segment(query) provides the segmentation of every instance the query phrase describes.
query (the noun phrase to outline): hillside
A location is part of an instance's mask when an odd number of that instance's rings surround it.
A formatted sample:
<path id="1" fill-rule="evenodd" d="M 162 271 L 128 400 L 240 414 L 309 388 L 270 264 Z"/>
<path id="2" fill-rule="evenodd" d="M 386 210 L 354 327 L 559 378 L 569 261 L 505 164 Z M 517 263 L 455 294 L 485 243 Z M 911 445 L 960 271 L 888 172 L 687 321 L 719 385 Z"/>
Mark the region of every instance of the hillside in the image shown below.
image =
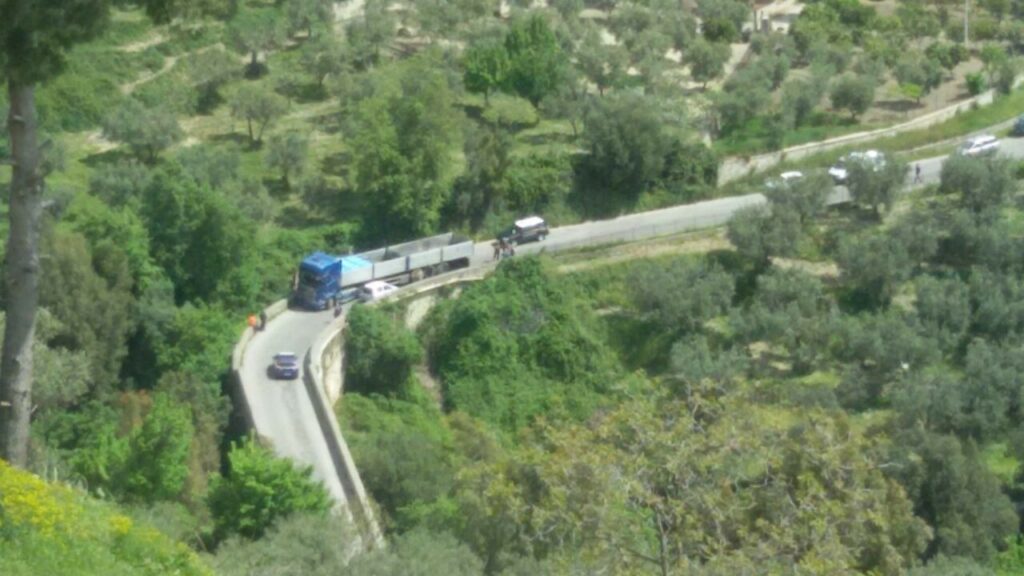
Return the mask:
<path id="1" fill-rule="evenodd" d="M 59 484 L 48 483 L 31 474 L 16 470 L 0 459 L 0 572 L 9 576 L 37 576 L 41 574 L 61 574 L 71 576 L 124 576 L 153 575 L 212 576 L 213 572 L 186 545 L 171 540 L 153 528 L 133 520 L 115 506 L 95 500 L 79 490 Z"/>
<path id="2" fill-rule="evenodd" d="M 571 262 L 520 258 L 436 309 L 416 333 L 405 329 L 396 307 L 350 313 L 348 395 L 337 410 L 395 551 L 369 552 L 362 561 L 413 568 L 437 543 L 452 573 L 678 572 L 736 573 L 760 566 L 816 573 L 938 571 L 944 561 L 982 571 L 1019 567 L 1024 397 L 1019 353 L 1024 337 L 1022 168 L 1006 158 L 953 158 L 942 169 L 942 184 L 906 190 L 905 151 L 995 126 L 1020 114 L 1024 91 L 1013 89 L 1024 50 L 1024 2 L 973 1 L 967 38 L 963 3 L 914 0 L 351 0 L 9 1 L 0 20 L 0 112 L 8 138 L 0 140 L 1 238 L 6 369 L 0 375 L 2 398 L 24 400 L 14 386 L 32 382 L 31 402 L 0 402 L 0 420 L 19 423 L 10 462 L 80 488 L 51 487 L 6 467 L 2 561 L 15 573 L 114 572 L 200 570 L 189 550 L 210 553 L 213 565 L 244 572 L 250 564 L 313 572 L 317 561 L 338 573 L 351 559 L 337 550 L 354 539 L 324 513 L 331 505 L 311 475 L 253 439 L 228 395 L 231 350 L 250 316 L 290 293 L 301 258 L 315 251 L 343 254 L 454 230 L 484 242 L 526 215 L 540 214 L 554 229 L 727 194 L 766 193 L 770 206 L 742 212 L 726 231 L 698 249 L 671 247 L 658 259 L 626 248 L 603 264 L 578 251 Z M 823 200 L 835 187 L 821 168 L 836 161 L 839 150 L 808 159 L 798 184 L 769 189 L 758 173 L 717 188 L 722 161 L 900 122 L 993 89 L 996 102 L 930 128 L 872 144 L 890 155 L 885 165 L 850 167 L 851 205 L 826 211 Z M 175 529 L 173 544 L 128 517 Z M 16 381 L 18 361 L 32 351 L 32 377 Z"/>

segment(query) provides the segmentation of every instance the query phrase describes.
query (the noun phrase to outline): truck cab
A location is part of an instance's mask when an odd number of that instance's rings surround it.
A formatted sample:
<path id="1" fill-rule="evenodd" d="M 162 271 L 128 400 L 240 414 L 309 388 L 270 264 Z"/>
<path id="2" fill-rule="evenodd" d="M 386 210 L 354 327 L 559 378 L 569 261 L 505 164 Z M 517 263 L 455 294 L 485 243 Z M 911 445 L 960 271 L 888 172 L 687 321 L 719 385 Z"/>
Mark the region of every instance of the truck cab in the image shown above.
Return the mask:
<path id="1" fill-rule="evenodd" d="M 304 259 L 299 266 L 298 277 L 298 284 L 295 296 L 296 304 L 309 309 L 318 310 L 326 309 L 332 300 L 338 298 L 342 292 L 342 277 L 346 272 L 371 266 L 371 263 L 357 256 L 336 256 L 317 251 Z"/>

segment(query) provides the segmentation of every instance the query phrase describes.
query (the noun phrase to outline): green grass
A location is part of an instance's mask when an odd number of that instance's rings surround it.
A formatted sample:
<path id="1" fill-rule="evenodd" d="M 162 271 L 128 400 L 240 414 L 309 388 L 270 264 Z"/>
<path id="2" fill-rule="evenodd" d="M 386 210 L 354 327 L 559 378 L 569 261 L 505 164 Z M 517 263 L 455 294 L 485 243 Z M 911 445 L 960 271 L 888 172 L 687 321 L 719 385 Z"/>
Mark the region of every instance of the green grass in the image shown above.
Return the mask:
<path id="1" fill-rule="evenodd" d="M 881 124 L 862 124 L 832 115 L 820 114 L 814 125 L 806 125 L 787 132 L 783 139 L 783 148 L 830 139 L 848 134 L 876 129 L 886 126 Z M 739 131 L 715 142 L 713 148 L 721 156 L 749 156 L 773 151 L 774 149 L 770 144 L 770 135 L 761 117 L 756 119 Z"/>
<path id="2" fill-rule="evenodd" d="M 1008 446 L 1002 442 L 988 444 L 982 451 L 981 456 L 987 467 L 1005 486 L 1012 486 L 1014 479 L 1014 475 L 1019 465 L 1018 460 L 1007 453 Z"/>

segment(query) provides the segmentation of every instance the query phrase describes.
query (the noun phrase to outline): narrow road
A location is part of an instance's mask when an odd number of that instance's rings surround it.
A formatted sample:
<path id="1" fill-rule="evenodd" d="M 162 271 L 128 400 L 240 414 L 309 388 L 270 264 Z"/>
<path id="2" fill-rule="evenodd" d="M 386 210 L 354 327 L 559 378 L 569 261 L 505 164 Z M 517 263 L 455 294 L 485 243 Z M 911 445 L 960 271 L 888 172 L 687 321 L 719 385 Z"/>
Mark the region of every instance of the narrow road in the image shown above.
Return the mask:
<path id="1" fill-rule="evenodd" d="M 268 378 L 267 369 L 275 352 L 290 351 L 304 357 L 317 335 L 334 319 L 331 311 L 311 312 L 288 310 L 270 322 L 265 332 L 259 333 L 250 342 L 243 359 L 242 375 L 248 390 L 259 390 L 258 395 L 249 399 L 257 430 L 273 447 L 277 454 L 313 468 L 315 477 L 323 483 L 338 503 L 344 501 L 344 492 L 337 476 L 309 397 L 301 381 L 278 381 Z M 546 240 L 518 247 L 519 255 L 561 250 L 583 246 L 635 240 L 723 224 L 740 208 L 765 202 L 763 195 L 753 194 L 744 196 L 725 198 L 620 217 L 610 220 L 589 222 L 552 229 Z M 937 183 L 944 156 L 919 161 L 924 183 Z M 1006 139 L 1002 141 L 1002 154 L 1024 159 L 1024 140 Z M 472 265 L 489 261 L 493 254 L 490 241 L 476 243 Z M 848 196 L 845 188 L 837 187 L 829 203 L 841 202 Z M 913 179 L 913 168 L 908 179 Z"/>

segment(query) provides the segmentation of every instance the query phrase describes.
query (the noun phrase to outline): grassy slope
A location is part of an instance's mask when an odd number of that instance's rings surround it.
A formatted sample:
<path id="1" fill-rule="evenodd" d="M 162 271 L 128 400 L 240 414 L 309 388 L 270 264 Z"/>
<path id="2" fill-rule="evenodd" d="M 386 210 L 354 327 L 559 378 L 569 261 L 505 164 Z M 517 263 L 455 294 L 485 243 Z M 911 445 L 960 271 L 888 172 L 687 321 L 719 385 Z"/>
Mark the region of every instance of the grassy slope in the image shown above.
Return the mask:
<path id="1" fill-rule="evenodd" d="M 0 573 L 9 576 L 32 576 L 47 574 L 91 576 L 124 576 L 177 574 L 184 576 L 212 575 L 210 571 L 187 546 L 170 540 L 151 527 L 138 525 L 111 505 L 97 501 L 76 490 L 60 485 L 47 483 L 34 475 L 15 469 L 0 459 Z"/>

